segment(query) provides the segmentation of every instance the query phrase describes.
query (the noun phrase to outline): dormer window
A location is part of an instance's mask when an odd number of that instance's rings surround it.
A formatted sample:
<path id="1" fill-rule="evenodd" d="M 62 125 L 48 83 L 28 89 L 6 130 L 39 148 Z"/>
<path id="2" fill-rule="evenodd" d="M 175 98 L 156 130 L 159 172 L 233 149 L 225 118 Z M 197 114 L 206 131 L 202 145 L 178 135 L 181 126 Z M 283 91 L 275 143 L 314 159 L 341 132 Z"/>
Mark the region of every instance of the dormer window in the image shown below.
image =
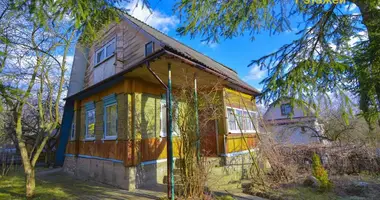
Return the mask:
<path id="1" fill-rule="evenodd" d="M 96 51 L 95 64 L 96 65 L 102 62 L 112 56 L 113 56 L 116 48 L 116 39 L 114 38 L 101 48 L 100 49 Z"/>
<path id="2" fill-rule="evenodd" d="M 145 56 L 148 56 L 153 53 L 154 49 L 154 43 L 152 42 L 150 42 L 146 44 L 145 47 Z"/>

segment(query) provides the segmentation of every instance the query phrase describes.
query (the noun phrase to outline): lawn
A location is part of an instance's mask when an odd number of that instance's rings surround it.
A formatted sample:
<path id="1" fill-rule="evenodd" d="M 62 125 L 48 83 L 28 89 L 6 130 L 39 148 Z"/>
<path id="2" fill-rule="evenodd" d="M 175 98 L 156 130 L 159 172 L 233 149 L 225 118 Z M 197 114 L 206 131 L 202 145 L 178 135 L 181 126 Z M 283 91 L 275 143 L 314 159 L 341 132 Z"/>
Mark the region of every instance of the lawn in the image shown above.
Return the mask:
<path id="1" fill-rule="evenodd" d="M 25 199 L 25 179 L 21 173 L 14 173 L 0 179 L 0 199 Z M 58 185 L 49 183 L 49 182 L 37 179 L 36 184 L 36 194 L 35 199 L 73 199 L 73 196 L 65 191 L 65 189 L 59 183 Z"/>
<path id="2" fill-rule="evenodd" d="M 60 171 L 54 173 L 42 175 L 37 174 L 36 187 L 35 200 L 42 200 L 77 199 L 132 199 L 159 199 L 159 197 L 165 196 L 165 193 L 156 191 L 138 190 L 131 192 L 110 186 L 90 181 L 79 180 L 74 178 L 71 176 Z M 4 200 L 13 199 L 11 200 L 25 199 L 25 180 L 21 171 L 17 173 L 13 173 L 6 177 L 0 178 L 0 200 Z"/>

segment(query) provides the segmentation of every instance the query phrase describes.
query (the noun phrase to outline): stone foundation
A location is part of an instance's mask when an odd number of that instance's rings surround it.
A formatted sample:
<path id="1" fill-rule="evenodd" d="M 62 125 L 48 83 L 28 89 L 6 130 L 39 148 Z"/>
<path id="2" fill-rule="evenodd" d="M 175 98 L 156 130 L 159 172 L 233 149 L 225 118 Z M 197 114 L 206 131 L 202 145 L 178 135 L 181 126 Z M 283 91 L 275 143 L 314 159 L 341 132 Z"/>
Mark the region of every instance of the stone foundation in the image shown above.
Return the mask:
<path id="1" fill-rule="evenodd" d="M 72 157 L 66 156 L 63 168 L 65 172 L 73 175 L 78 178 L 85 180 L 89 180 L 89 179 L 124 189 L 129 190 L 134 190 L 136 187 L 136 167 L 124 167 L 123 163 L 116 162 L 108 160 L 104 160 L 92 158 Z"/>
<path id="2" fill-rule="evenodd" d="M 166 190 L 166 184 L 164 184 L 164 179 L 167 173 L 167 165 L 166 160 L 160 160 L 144 162 L 135 167 L 125 167 L 121 162 L 110 160 L 88 157 L 75 157 L 65 156 L 64 171 L 81 179 L 87 180 L 90 179 L 124 189 L 129 190 L 133 190 L 136 188 L 154 188 L 162 190 Z M 210 168 L 210 172 L 208 175 L 208 185 L 210 189 L 220 189 L 227 185 L 236 184 L 237 187 L 240 187 L 240 181 L 248 178 L 250 168 L 252 163 L 248 153 L 241 153 L 242 154 L 207 159 Z"/>

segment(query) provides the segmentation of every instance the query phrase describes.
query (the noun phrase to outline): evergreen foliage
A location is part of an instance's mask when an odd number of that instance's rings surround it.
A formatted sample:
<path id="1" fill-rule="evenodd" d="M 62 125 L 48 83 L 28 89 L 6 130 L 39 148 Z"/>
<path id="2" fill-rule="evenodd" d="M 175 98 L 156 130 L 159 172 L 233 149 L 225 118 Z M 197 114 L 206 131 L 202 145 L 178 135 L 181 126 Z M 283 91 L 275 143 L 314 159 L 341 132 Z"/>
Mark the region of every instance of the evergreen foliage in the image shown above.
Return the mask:
<path id="1" fill-rule="evenodd" d="M 318 180 L 320 184 L 320 188 L 322 191 L 329 190 L 332 188 L 332 184 L 329 179 L 328 174 L 326 170 L 321 163 L 320 156 L 319 158 L 318 154 L 314 153 L 312 157 L 312 173 L 314 177 Z"/>
<path id="2" fill-rule="evenodd" d="M 180 12 L 184 25 L 176 30 L 182 35 L 190 34 L 191 36 L 202 35 L 207 42 L 217 42 L 222 38 L 231 38 L 248 33 L 254 39 L 255 34 L 265 31 L 274 34 L 293 30 L 295 25 L 291 23 L 291 19 L 297 19 L 298 39 L 284 45 L 276 51 L 260 58 L 252 60 L 249 66 L 256 65 L 268 71 L 268 77 L 262 81 L 263 87 L 261 98 L 265 103 L 273 102 L 285 97 L 291 97 L 291 104 L 305 104 L 317 110 L 320 98 L 330 101 L 331 94 L 344 97 L 342 103 L 348 112 L 342 114 L 346 119 L 352 112 L 352 98 L 349 94 L 357 96 L 360 101 L 360 110 L 370 126 L 370 130 L 374 132 L 376 122 L 380 124 L 379 112 L 380 108 L 380 16 L 379 1 L 370 1 L 348 0 L 340 4 L 329 3 L 325 4 L 318 4 L 314 3 L 306 4 L 302 1 L 284 0 L 253 1 L 249 0 L 239 1 L 227 1 L 209 0 L 199 1 L 183 0 L 176 4 L 176 9 Z M 360 12 L 349 11 L 355 4 Z"/>

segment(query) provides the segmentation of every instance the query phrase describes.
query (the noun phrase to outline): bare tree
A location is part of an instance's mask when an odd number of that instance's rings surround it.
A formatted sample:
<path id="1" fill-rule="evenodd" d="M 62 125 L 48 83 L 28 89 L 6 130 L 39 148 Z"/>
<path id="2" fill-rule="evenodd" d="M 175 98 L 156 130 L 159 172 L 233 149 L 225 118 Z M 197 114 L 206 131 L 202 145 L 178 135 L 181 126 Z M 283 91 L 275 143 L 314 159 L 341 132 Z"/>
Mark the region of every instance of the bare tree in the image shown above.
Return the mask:
<path id="1" fill-rule="evenodd" d="M 7 41 L 8 45 L 3 46 L 9 53 L 4 57 L 2 65 L 3 69 L 1 74 L 2 86 L 7 89 L 2 92 L 2 96 L 6 104 L 6 108 L 12 113 L 14 130 L 15 136 L 21 156 L 26 178 L 26 196 L 30 197 L 34 195 L 35 185 L 35 169 L 36 163 L 41 153 L 50 139 L 59 127 L 61 115 L 60 108 L 68 66 L 67 65 L 67 58 L 71 52 L 73 44 L 77 39 L 76 35 L 78 30 L 72 26 L 66 20 L 58 21 L 49 21 L 43 26 L 35 22 L 32 17 L 27 14 L 21 14 L 12 20 L 8 19 L 15 16 L 13 12 L 12 14 L 5 16 L 8 26 L 5 31 L 8 36 Z M 30 144 L 31 148 L 28 148 L 28 140 L 33 136 L 33 144 Z M 27 117 L 30 123 L 25 123 Z M 29 118 L 30 114 L 35 118 Z"/>

